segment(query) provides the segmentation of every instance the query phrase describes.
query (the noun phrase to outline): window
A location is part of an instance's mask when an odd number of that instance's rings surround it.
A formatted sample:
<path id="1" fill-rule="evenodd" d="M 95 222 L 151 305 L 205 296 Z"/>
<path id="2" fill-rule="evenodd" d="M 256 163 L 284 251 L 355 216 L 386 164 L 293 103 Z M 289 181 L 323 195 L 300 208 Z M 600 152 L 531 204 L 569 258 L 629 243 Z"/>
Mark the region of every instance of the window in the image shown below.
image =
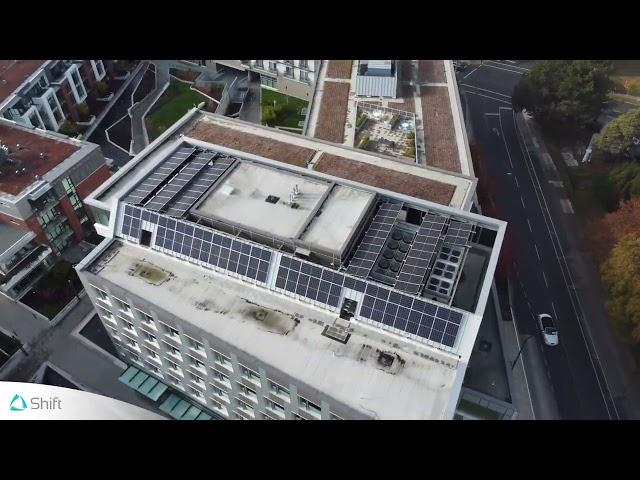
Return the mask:
<path id="1" fill-rule="evenodd" d="M 237 404 L 239 409 L 248 412 L 253 413 L 253 407 L 246 403 L 238 399 L 236 399 Z"/>
<path id="2" fill-rule="evenodd" d="M 308 69 L 308 60 L 299 60 L 299 67 L 303 69 Z"/>
<path id="3" fill-rule="evenodd" d="M 210 383 L 210 388 L 214 394 L 226 401 L 228 402 L 229 401 L 229 397 L 227 393 L 221 389 L 214 385 Z"/>
<path id="4" fill-rule="evenodd" d="M 153 335 L 149 333 L 142 331 L 144 339 L 152 343 L 157 345 L 157 338 Z"/>
<path id="5" fill-rule="evenodd" d="M 182 356 L 180 350 L 177 348 L 165 342 L 163 342 L 164 345 L 168 352 L 173 355 L 182 360 Z"/>
<path id="6" fill-rule="evenodd" d="M 265 402 L 266 406 L 270 409 L 281 414 L 284 414 L 285 410 L 284 406 L 281 405 L 266 398 Z"/>
<path id="7" fill-rule="evenodd" d="M 212 404 L 213 408 L 220 411 L 224 413 L 224 415 L 227 415 L 227 411 L 225 407 L 220 403 L 216 400 L 210 397 L 209 398 L 209 399 Z"/>
<path id="8" fill-rule="evenodd" d="M 86 91 L 84 87 L 83 83 L 78 70 L 76 68 L 71 71 L 71 78 L 73 82 L 73 85 L 77 94 L 77 98 L 76 99 L 77 103 L 81 103 L 86 96 Z"/>
<path id="9" fill-rule="evenodd" d="M 187 337 L 187 340 L 190 348 L 197 352 L 201 353 L 205 353 L 204 345 L 201 343 L 191 338 Z"/>
<path id="10" fill-rule="evenodd" d="M 256 60 L 255 63 L 256 67 L 262 69 L 264 69 L 264 61 L 262 60 Z"/>
<path id="11" fill-rule="evenodd" d="M 294 77 L 294 72 L 293 67 L 289 66 L 286 66 L 284 75 L 287 77 L 292 78 Z"/>
<path id="12" fill-rule="evenodd" d="M 308 72 L 304 70 L 300 70 L 300 80 L 308 83 L 309 81 L 309 76 Z"/>
<path id="13" fill-rule="evenodd" d="M 133 316 L 133 313 L 129 304 L 121 300 L 116 297 L 114 297 L 115 302 L 118 309 L 124 313 L 130 316 Z"/>
<path id="14" fill-rule="evenodd" d="M 265 75 L 261 75 L 260 77 L 261 81 L 261 85 L 267 87 L 272 88 L 276 88 L 276 79 Z"/>
<path id="15" fill-rule="evenodd" d="M 166 335 L 177 340 L 179 340 L 179 331 L 176 329 L 165 324 L 163 324 L 163 327 Z"/>
<path id="16" fill-rule="evenodd" d="M 156 366 L 148 362 L 146 362 L 146 368 L 147 368 L 153 372 L 157 374 L 159 373 L 159 368 Z"/>
<path id="17" fill-rule="evenodd" d="M 196 383 L 196 384 L 204 386 L 204 380 L 200 377 L 194 374 L 190 373 L 189 376 L 192 382 Z"/>
<path id="18" fill-rule="evenodd" d="M 105 73 L 105 69 L 102 60 L 91 60 L 92 65 L 94 73 L 95 76 L 97 80 L 101 80 L 104 77 Z"/>
<path id="19" fill-rule="evenodd" d="M 289 399 L 290 395 L 290 394 L 289 390 L 271 381 L 269 382 L 269 386 L 270 392 L 271 392 L 276 395 Z"/>
<path id="20" fill-rule="evenodd" d="M 195 397 L 199 400 L 204 400 L 204 396 L 201 392 L 196 389 L 192 387 L 189 387 L 190 394 Z"/>
<path id="21" fill-rule="evenodd" d="M 126 336 L 124 336 L 125 341 L 124 339 L 126 345 L 137 349 L 138 347 L 138 343 L 134 340 Z"/>
<path id="22" fill-rule="evenodd" d="M 145 352 L 146 352 L 148 357 L 154 359 L 159 359 L 157 352 L 156 352 L 153 350 L 146 347 L 145 348 Z"/>
<path id="23" fill-rule="evenodd" d="M 219 364 L 228 368 L 232 367 L 231 359 L 220 353 L 214 350 L 212 350 L 212 351 L 214 355 L 215 362 Z"/>
<path id="24" fill-rule="evenodd" d="M 104 291 L 92 285 L 91 285 L 95 292 L 97 298 L 103 302 L 108 304 L 111 305 L 110 298 L 109 300 L 109 295 Z"/>
<path id="25" fill-rule="evenodd" d="M 183 375 L 182 373 L 182 369 L 175 363 L 170 360 L 166 359 L 165 360 L 170 370 L 172 370 L 181 375 Z"/>
<path id="26" fill-rule="evenodd" d="M 199 369 L 205 369 L 205 364 L 202 362 L 194 358 L 189 356 L 189 360 L 190 364 Z"/>
<path id="27" fill-rule="evenodd" d="M 257 399 L 256 392 L 253 390 L 239 383 L 237 385 L 240 391 L 244 394 L 250 398 L 255 400 Z"/>
<path id="28" fill-rule="evenodd" d="M 184 387 L 181 382 L 181 380 L 168 373 L 167 375 L 171 380 L 174 385 L 175 386 L 181 390 L 185 391 L 184 390 Z"/>
<path id="29" fill-rule="evenodd" d="M 139 359 L 138 355 L 131 353 L 129 353 L 129 358 L 134 361 L 139 362 L 140 362 L 140 357 Z"/>
<path id="30" fill-rule="evenodd" d="M 294 420 L 306 420 L 297 414 L 293 413 L 293 416 Z"/>
<path id="31" fill-rule="evenodd" d="M 230 382 L 229 377 L 221 373 L 214 370 L 212 370 L 212 376 L 219 381 L 228 386 L 230 386 Z"/>
<path id="32" fill-rule="evenodd" d="M 120 322 L 125 330 L 128 330 L 130 334 L 131 333 L 135 334 L 135 328 L 133 324 L 133 323 L 119 317 Z"/>
<path id="33" fill-rule="evenodd" d="M 242 376 L 250 380 L 255 382 L 259 382 L 260 378 L 259 374 L 252 370 L 240 364 L 240 368 Z"/>
<path id="34" fill-rule="evenodd" d="M 138 309 L 136 309 L 136 311 L 143 324 L 155 330 L 157 330 L 157 328 L 154 321 L 152 316 Z"/>
<path id="35" fill-rule="evenodd" d="M 305 410 L 319 415 L 321 412 L 321 408 L 317 405 L 301 397 L 300 396 L 299 402 L 299 406 L 300 408 Z"/>
<path id="36" fill-rule="evenodd" d="M 277 70 L 276 66 L 276 62 L 270 61 L 269 62 L 269 71 L 275 73 Z"/>
<path id="37" fill-rule="evenodd" d="M 47 103 L 50 109 L 57 124 L 60 124 L 64 120 L 64 116 L 56 96 L 52 90 L 51 93 L 47 98 Z"/>
<path id="38" fill-rule="evenodd" d="M 101 305 L 96 305 L 96 306 L 98 310 L 97 310 L 103 320 L 106 320 L 112 323 L 116 323 L 116 321 L 111 312 L 105 308 L 100 306 Z"/>

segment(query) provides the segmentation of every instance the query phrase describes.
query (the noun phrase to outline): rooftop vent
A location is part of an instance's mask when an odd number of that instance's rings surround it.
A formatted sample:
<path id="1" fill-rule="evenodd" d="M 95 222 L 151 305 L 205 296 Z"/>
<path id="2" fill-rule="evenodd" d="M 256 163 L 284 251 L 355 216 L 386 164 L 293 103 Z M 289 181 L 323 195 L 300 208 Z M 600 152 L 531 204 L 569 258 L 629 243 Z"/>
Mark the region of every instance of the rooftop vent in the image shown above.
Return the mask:
<path id="1" fill-rule="evenodd" d="M 390 367 L 392 366 L 395 359 L 395 356 L 391 354 L 384 352 L 380 352 L 378 358 L 378 363 L 384 367 Z"/>
<path id="2" fill-rule="evenodd" d="M 326 325 L 322 333 L 322 335 L 331 339 L 339 342 L 345 344 L 347 343 L 351 335 L 351 328 L 338 321 L 340 319 L 336 319 L 333 325 Z"/>
<path id="3" fill-rule="evenodd" d="M 277 196 L 272 195 L 268 195 L 265 200 L 266 202 L 270 203 L 275 204 L 279 201 L 279 197 Z"/>

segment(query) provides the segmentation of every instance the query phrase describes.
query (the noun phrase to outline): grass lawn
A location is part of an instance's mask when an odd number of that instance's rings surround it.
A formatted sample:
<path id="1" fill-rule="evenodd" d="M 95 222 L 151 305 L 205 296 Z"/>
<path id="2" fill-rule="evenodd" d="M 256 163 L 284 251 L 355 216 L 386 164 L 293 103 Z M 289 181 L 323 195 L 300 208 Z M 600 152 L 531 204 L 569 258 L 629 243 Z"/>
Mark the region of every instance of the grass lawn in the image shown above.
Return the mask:
<path id="1" fill-rule="evenodd" d="M 20 301 L 42 314 L 51 320 L 74 298 L 75 294 L 81 291 L 83 287 L 72 265 L 68 262 L 61 260 L 44 276 L 34 285 L 29 293 L 22 297 Z"/>
<path id="2" fill-rule="evenodd" d="M 300 129 L 299 122 L 304 122 L 305 116 L 300 114 L 301 109 L 308 107 L 308 102 L 297 98 L 279 93 L 268 89 L 262 88 L 261 95 L 261 107 L 269 105 L 273 106 L 275 100 L 275 104 L 281 106 L 281 110 L 277 113 L 277 117 L 272 126 L 279 126 Z"/>
<path id="3" fill-rule="evenodd" d="M 190 109 L 202 102 L 209 100 L 198 92 L 191 90 L 189 85 L 179 81 L 172 81 L 167 89 L 158 100 L 150 113 L 146 116 L 145 122 L 150 142 L 160 135 L 178 120 Z"/>

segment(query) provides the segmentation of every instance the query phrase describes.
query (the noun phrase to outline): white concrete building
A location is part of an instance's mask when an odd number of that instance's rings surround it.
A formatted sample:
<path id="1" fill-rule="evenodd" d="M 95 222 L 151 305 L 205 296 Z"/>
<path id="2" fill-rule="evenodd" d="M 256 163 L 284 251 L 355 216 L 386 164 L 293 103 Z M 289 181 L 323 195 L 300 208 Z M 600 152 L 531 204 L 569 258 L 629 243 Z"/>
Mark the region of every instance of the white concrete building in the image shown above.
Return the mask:
<path id="1" fill-rule="evenodd" d="M 450 419 L 454 416 L 464 375 L 486 304 L 506 226 L 503 222 L 298 166 L 226 146 L 194 138 L 202 130 L 184 128 L 186 117 L 142 152 L 94 193 L 88 203 L 110 220 L 96 227 L 107 238 L 75 268 L 123 359 L 182 392 L 219 417 L 237 419 Z M 324 148 L 348 162 L 357 161 L 361 169 L 378 168 L 359 161 L 364 155 L 349 148 L 288 134 L 266 147 L 271 153 L 302 138 L 316 149 L 315 162 L 321 166 Z M 242 130 L 246 123 L 199 112 L 211 129 Z M 257 135 L 241 134 L 247 143 L 254 142 Z"/>
<path id="2" fill-rule="evenodd" d="M 282 93 L 306 100 L 311 100 L 316 79 L 316 73 L 320 68 L 321 60 L 206 60 L 206 65 L 217 71 L 221 68 L 231 68 L 248 72 L 248 75 L 258 75 L 262 86 L 276 90 Z"/>

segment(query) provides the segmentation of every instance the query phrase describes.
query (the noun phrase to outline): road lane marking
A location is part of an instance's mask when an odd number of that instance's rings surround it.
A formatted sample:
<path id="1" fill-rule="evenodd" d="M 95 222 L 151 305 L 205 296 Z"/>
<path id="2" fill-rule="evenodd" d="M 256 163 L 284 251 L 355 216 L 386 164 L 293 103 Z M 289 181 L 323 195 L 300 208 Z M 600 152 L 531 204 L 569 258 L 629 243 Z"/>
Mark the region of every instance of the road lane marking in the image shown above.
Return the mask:
<path id="1" fill-rule="evenodd" d="M 480 68 L 483 66 L 481 65 L 480 65 L 474 69 L 466 75 L 464 76 L 462 80 L 466 79 L 468 77 Z"/>
<path id="2" fill-rule="evenodd" d="M 499 67 L 498 66 L 491 64 L 482 64 L 487 67 L 506 71 L 514 74 L 521 75 L 526 72 L 513 70 L 512 68 L 520 68 L 518 67 L 514 67 L 504 68 L 507 66 Z"/>
<path id="3" fill-rule="evenodd" d="M 491 116 L 499 116 L 499 113 L 495 113 L 487 112 L 485 113 L 484 114 L 484 115 Z"/>
<path id="4" fill-rule="evenodd" d="M 532 182 L 536 181 L 540 190 L 540 197 L 534 188 L 539 205 L 543 214 L 543 219 L 551 240 L 552 244 L 570 300 L 585 346 L 591 364 L 593 368 L 593 373 L 599 388 L 607 413 L 610 418 L 614 418 L 611 413 L 595 364 L 597 362 L 606 387 L 608 396 L 612 406 L 615 418 L 620 419 L 604 369 L 602 367 L 597 350 L 593 341 L 591 333 L 587 328 L 586 336 L 581 319 L 581 313 L 585 311 L 581 303 L 579 295 L 574 291 L 575 299 L 571 292 L 567 278 L 567 275 L 571 281 L 572 285 L 574 284 L 571 271 L 568 265 L 562 244 L 560 243 L 555 224 L 552 217 L 536 171 L 528 149 L 524 148 L 522 141 L 518 136 L 518 142 L 525 158 L 526 167 Z M 514 126 L 517 132 L 519 131 L 514 114 L 513 119 Z M 593 351 L 593 356 L 587 342 L 588 335 Z M 553 240 L 554 234 L 558 245 Z M 569 370 L 573 378 L 573 371 Z M 544 213 L 546 208 L 547 217 Z M 527 157 L 529 161 L 526 162 Z"/>
<path id="5" fill-rule="evenodd" d="M 571 201 L 568 199 L 560 199 L 560 203 L 563 213 L 568 214 L 574 214 L 574 210 Z"/>
<path id="6" fill-rule="evenodd" d="M 552 307 L 552 311 L 553 310 L 556 321 L 557 321 L 558 317 L 557 311 L 556 311 L 555 307 L 554 302 L 551 303 Z"/>
<path id="7" fill-rule="evenodd" d="M 515 170 L 511 157 L 509 149 L 505 139 L 504 132 L 502 126 L 501 116 L 499 116 L 499 120 L 500 130 L 502 133 L 501 137 L 502 137 L 508 157 L 508 159 L 512 169 Z"/>
<path id="8" fill-rule="evenodd" d="M 520 187 L 519 188 L 519 183 L 517 178 L 514 174 L 514 177 L 513 177 L 515 181 L 516 185 L 516 188 L 519 189 Z"/>
<path id="9" fill-rule="evenodd" d="M 480 93 L 465 89 L 465 93 L 471 94 L 479 96 L 490 99 L 496 101 L 503 102 L 509 104 L 511 104 L 511 102 L 509 101 L 481 94 Z M 462 85 L 463 87 L 465 86 L 463 85 Z"/>
<path id="10" fill-rule="evenodd" d="M 541 261 L 541 259 L 537 246 L 537 244 L 534 244 L 535 249 L 538 260 Z"/>
<path id="11" fill-rule="evenodd" d="M 521 201 L 523 208 L 526 208 L 524 200 L 522 196 L 520 196 Z"/>
<path id="12" fill-rule="evenodd" d="M 542 273 L 544 280 L 545 284 L 547 287 L 548 288 L 549 286 L 546 275 L 544 271 L 542 271 Z"/>
<path id="13" fill-rule="evenodd" d="M 529 219 L 527 217 L 527 222 L 530 232 L 533 233 L 533 230 Z M 537 246 L 536 249 L 537 251 Z"/>
<path id="14" fill-rule="evenodd" d="M 468 84 L 461 84 L 464 86 L 469 88 L 473 88 L 491 94 L 497 95 L 510 99 L 511 97 L 512 96 L 508 95 L 498 92 L 486 89 L 472 85 Z"/>

